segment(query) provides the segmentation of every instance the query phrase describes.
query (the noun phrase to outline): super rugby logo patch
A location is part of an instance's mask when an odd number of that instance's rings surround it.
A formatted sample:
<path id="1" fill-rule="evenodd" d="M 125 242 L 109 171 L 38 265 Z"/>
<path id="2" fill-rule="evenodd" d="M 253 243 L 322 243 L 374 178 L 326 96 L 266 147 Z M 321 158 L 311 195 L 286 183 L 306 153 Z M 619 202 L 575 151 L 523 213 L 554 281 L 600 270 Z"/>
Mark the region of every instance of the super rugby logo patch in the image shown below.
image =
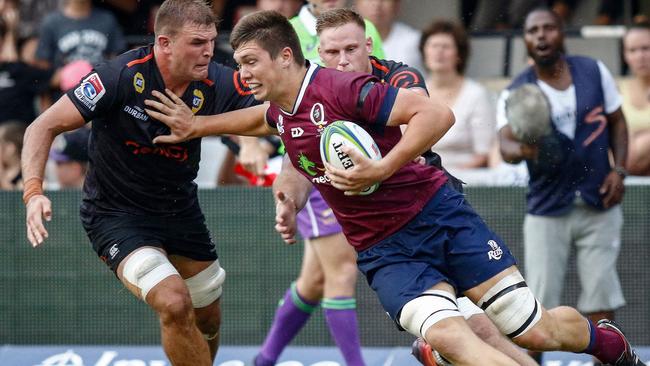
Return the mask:
<path id="1" fill-rule="evenodd" d="M 105 95 L 106 91 L 104 86 L 98 74 L 97 73 L 93 73 L 83 80 L 79 86 L 75 89 L 74 94 L 77 99 L 87 108 L 91 111 L 94 111 L 96 107 L 98 101 Z"/>
<path id="2" fill-rule="evenodd" d="M 195 114 L 202 108 L 204 100 L 205 99 L 203 94 L 201 90 L 196 89 L 193 91 L 192 108 L 192 112 Z"/>

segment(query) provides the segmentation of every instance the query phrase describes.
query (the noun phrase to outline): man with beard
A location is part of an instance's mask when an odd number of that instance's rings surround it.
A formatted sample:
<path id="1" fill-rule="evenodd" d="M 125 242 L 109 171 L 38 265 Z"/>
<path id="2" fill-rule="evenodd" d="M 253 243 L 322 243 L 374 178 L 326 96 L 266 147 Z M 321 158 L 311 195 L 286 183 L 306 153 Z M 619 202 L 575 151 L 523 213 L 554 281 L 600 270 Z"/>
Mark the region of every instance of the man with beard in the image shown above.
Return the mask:
<path id="1" fill-rule="evenodd" d="M 613 318 L 615 310 L 625 304 L 616 269 L 616 263 L 620 248 L 620 232 L 623 220 L 620 204 L 624 191 L 625 166 L 627 154 L 627 127 L 621 108 L 621 100 L 611 74 L 601 61 L 581 56 L 567 56 L 564 52 L 564 35 L 560 18 L 549 9 L 539 8 L 529 13 L 525 21 L 524 38 L 533 65 L 521 73 L 500 96 L 497 115 L 501 152 L 505 161 L 515 164 L 525 159 L 530 176 L 524 232 L 526 281 L 544 307 L 552 308 L 560 305 L 564 277 L 571 245 L 576 245 L 578 272 L 583 289 L 576 307 L 593 321 Z M 550 105 L 552 133 L 533 144 L 517 140 L 506 116 L 506 110 L 518 106 L 505 103 L 511 91 L 526 83 L 536 84 L 543 92 Z M 614 365 L 632 364 L 619 361 Z M 609 157 L 610 150 L 613 157 L 613 166 Z"/>

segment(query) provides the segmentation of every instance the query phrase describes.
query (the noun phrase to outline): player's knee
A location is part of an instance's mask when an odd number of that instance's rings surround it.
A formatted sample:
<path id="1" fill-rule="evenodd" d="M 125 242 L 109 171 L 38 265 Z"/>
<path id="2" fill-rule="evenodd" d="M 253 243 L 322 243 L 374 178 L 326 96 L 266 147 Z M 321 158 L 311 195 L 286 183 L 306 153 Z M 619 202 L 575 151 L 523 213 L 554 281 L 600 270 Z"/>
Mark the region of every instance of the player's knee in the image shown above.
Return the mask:
<path id="1" fill-rule="evenodd" d="M 194 320 L 192 302 L 186 291 L 167 291 L 164 293 L 160 293 L 155 300 L 155 304 L 156 310 L 159 314 L 161 321 L 164 325 L 175 324 L 182 325 L 186 325 Z"/>
<path id="2" fill-rule="evenodd" d="M 450 321 L 450 319 L 446 319 L 433 324 L 425 333 L 425 339 L 431 346 L 434 349 L 450 360 L 457 360 L 462 358 L 465 347 L 468 328 L 458 321 Z"/>
<path id="3" fill-rule="evenodd" d="M 215 302 L 222 295 L 222 286 L 225 280 L 226 275 L 225 270 L 221 268 L 218 260 L 215 260 L 212 264 L 197 274 L 185 280 L 191 299 L 194 308 L 201 308 L 206 307 Z"/>
<path id="4" fill-rule="evenodd" d="M 502 335 L 489 318 L 484 314 L 476 314 L 469 318 L 467 322 L 471 329 L 478 337 L 484 341 L 489 344 L 495 344 L 501 339 Z"/>
<path id="5" fill-rule="evenodd" d="M 515 272 L 505 277 L 484 294 L 484 296 L 479 300 L 478 304 L 501 332 L 507 336 L 515 340 L 530 331 L 541 319 L 543 309 L 530 290 L 519 272 Z"/>
<path id="6" fill-rule="evenodd" d="M 151 304 L 151 299 L 147 300 L 147 296 L 151 290 L 168 277 L 176 275 L 180 278 L 179 274 L 175 267 L 171 264 L 165 254 L 158 250 L 150 247 L 146 247 L 137 250 L 128 256 L 123 266 L 122 275 L 123 279 L 140 290 L 140 296 L 147 303 Z"/>
<path id="7" fill-rule="evenodd" d="M 451 294 L 445 291 L 437 290 L 427 290 L 419 296 L 405 304 L 402 308 L 398 316 L 400 326 L 417 337 L 427 338 L 428 329 L 435 325 L 441 326 L 447 326 L 447 322 L 442 321 L 454 317 L 462 317 L 458 309 L 455 297 Z"/>

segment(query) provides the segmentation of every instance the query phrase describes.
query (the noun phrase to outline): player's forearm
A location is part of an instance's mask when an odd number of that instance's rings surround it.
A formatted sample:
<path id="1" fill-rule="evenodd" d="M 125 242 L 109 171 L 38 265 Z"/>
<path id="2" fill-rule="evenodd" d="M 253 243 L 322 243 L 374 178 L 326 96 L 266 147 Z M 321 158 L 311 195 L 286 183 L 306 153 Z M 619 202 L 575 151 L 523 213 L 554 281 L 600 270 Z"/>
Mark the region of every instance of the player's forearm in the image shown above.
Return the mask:
<path id="1" fill-rule="evenodd" d="M 408 127 L 400 140 L 382 160 L 387 176 L 391 175 L 402 166 L 411 161 L 435 145 L 453 125 L 455 121 L 454 116 L 450 109 L 445 106 L 429 104 L 417 111 L 409 118 Z"/>
<path id="2" fill-rule="evenodd" d="M 256 136 L 264 136 L 273 134 L 273 130 L 266 124 L 264 115 L 269 105 L 259 105 L 220 114 L 207 116 L 196 116 L 196 127 L 191 137 L 194 138 L 215 135 L 231 134 L 235 135 Z"/>
<path id="3" fill-rule="evenodd" d="M 274 193 L 282 192 L 293 200 L 298 210 L 302 209 L 305 205 L 313 187 L 312 183 L 299 173 L 290 162 L 286 155 L 283 159 L 282 169 L 280 173 L 276 178 L 273 184 L 274 197 L 278 196 Z"/>
<path id="4" fill-rule="evenodd" d="M 21 157 L 22 175 L 24 181 L 35 178 L 43 179 L 45 166 L 48 158 L 50 148 L 53 140 L 56 135 L 51 129 L 39 127 L 38 119 L 25 130 L 24 141 Z"/>

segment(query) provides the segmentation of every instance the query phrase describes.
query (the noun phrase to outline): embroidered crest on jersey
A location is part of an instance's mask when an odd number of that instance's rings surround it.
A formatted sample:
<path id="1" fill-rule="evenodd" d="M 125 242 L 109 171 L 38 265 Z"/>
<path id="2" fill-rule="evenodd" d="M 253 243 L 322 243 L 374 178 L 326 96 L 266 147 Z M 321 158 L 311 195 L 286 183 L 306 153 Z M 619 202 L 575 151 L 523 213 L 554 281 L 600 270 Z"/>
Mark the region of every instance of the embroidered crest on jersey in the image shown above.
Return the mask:
<path id="1" fill-rule="evenodd" d="M 489 260 L 500 260 L 502 256 L 503 252 L 503 251 L 497 243 L 493 240 L 490 240 L 486 243 L 490 246 L 491 250 L 489 251 L 488 252 L 488 256 Z"/>
<path id="2" fill-rule="evenodd" d="M 145 85 L 145 81 L 143 75 L 139 72 L 138 72 L 134 75 L 133 84 L 134 88 L 137 93 L 141 93 L 144 91 Z"/>
<path id="3" fill-rule="evenodd" d="M 75 89 L 74 94 L 77 99 L 87 108 L 91 111 L 95 110 L 97 102 L 105 95 L 106 91 L 104 86 L 98 74 L 95 72 L 90 75 L 84 79 L 80 85 Z"/>
<path id="4" fill-rule="evenodd" d="M 195 114 L 200 110 L 203 105 L 204 100 L 204 96 L 201 90 L 196 89 L 195 88 L 193 92 L 192 107 L 192 112 Z"/>
<path id="5" fill-rule="evenodd" d="M 325 120 L 325 113 L 323 105 L 321 103 L 317 103 L 312 106 L 310 117 L 311 121 L 317 126 L 319 130 L 323 128 L 324 128 L 327 123 Z"/>

